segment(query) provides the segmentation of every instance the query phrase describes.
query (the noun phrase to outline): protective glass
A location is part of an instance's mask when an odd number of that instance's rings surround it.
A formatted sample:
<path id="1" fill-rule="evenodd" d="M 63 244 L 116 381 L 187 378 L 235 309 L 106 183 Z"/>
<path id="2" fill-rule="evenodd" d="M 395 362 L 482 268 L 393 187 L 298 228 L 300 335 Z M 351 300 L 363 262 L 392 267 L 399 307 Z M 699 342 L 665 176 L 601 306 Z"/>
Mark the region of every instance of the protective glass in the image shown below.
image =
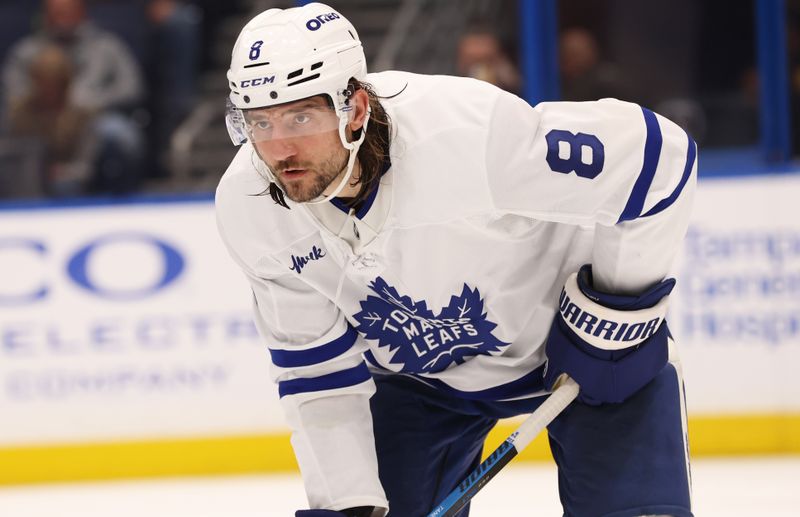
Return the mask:
<path id="1" fill-rule="evenodd" d="M 334 109 L 318 97 L 302 100 L 284 105 L 243 111 L 244 124 L 249 140 L 253 143 L 294 138 L 315 135 L 337 130 L 339 125 L 339 119 Z"/>
<path id="2" fill-rule="evenodd" d="M 238 146 L 244 144 L 248 138 L 247 130 L 242 111 L 234 106 L 230 99 L 226 99 L 226 107 L 225 120 L 228 133 L 234 145 Z"/>

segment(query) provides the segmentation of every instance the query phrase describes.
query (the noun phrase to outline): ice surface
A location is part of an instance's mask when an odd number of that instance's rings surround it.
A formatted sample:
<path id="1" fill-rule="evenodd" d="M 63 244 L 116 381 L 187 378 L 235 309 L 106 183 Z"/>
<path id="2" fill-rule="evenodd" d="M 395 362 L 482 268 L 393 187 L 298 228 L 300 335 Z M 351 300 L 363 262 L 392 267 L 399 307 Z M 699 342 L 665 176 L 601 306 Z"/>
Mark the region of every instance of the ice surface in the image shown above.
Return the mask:
<path id="1" fill-rule="evenodd" d="M 82 483 L 0 488 L 0 517 L 238 517 L 292 517 L 295 510 L 306 505 L 301 479 L 294 475 L 274 476 L 263 475 L 192 478 L 93 483 Z M 768 515 L 772 517 L 800 516 L 800 457 L 788 457 L 694 460 L 693 465 L 695 515 L 699 517 L 751 517 L 755 515 Z M 528 463 L 508 466 L 475 497 L 471 517 L 495 517 L 503 515 L 560 516 L 561 512 L 557 494 L 555 466 Z"/>

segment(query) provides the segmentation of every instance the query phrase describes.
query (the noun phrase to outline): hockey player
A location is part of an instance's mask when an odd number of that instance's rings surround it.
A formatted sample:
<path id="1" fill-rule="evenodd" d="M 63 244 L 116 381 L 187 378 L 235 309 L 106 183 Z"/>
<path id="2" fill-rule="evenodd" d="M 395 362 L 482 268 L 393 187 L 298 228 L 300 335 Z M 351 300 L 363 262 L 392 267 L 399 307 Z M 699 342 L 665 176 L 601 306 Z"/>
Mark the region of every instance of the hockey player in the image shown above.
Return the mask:
<path id="1" fill-rule="evenodd" d="M 483 440 L 499 418 L 533 412 L 564 372 L 581 384 L 580 396 L 548 428 L 552 452 L 559 469 L 560 496 L 566 516 L 690 515 L 689 465 L 680 370 L 664 317 L 673 280 L 666 277 L 686 229 L 696 176 L 696 145 L 680 127 L 640 106 L 612 99 L 582 103 L 543 103 L 535 107 L 491 85 L 473 79 L 388 72 L 367 75 L 364 54 L 354 26 L 332 8 L 315 2 L 302 7 L 264 11 L 245 25 L 234 47 L 228 78 L 231 91 L 227 120 L 232 139 L 242 146 L 218 186 L 216 201 L 219 230 L 230 252 L 251 283 L 256 323 L 267 345 L 311 509 L 297 511 L 297 517 L 374 516 L 417 517 L 430 511 L 479 461 Z"/>

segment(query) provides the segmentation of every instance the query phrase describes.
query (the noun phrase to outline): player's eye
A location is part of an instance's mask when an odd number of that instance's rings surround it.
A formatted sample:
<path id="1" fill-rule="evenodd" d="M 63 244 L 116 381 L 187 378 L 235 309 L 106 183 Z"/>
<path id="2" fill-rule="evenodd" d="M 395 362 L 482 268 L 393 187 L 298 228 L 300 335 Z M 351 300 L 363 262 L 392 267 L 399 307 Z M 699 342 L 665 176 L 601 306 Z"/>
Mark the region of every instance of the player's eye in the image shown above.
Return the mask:
<path id="1" fill-rule="evenodd" d="M 260 130 L 266 130 L 270 128 L 271 126 L 268 120 L 259 120 L 259 121 L 255 121 L 253 124 L 254 128 Z"/>
<path id="2" fill-rule="evenodd" d="M 294 116 L 294 123 L 300 125 L 304 125 L 309 123 L 312 119 L 311 115 L 307 113 L 299 113 Z"/>

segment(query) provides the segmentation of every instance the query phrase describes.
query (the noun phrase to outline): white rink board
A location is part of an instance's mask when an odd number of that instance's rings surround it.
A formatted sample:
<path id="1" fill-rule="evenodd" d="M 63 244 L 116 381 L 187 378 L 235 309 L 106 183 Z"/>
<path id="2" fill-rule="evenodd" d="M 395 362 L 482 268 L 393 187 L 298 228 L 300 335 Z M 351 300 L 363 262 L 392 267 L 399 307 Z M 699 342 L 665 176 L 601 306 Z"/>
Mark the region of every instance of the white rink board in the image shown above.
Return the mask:
<path id="1" fill-rule="evenodd" d="M 687 403 L 690 414 L 753 413 L 797 413 L 800 409 L 800 230 L 800 176 L 794 174 L 702 181 L 696 199 L 692 223 L 681 258 L 676 266 L 680 279 L 670 306 L 669 321 L 679 347 L 687 386 Z"/>
<path id="2" fill-rule="evenodd" d="M 61 442 L 238 434 L 284 429 L 276 388 L 268 377 L 269 357 L 252 324 L 250 288 L 217 236 L 212 201 L 0 211 L 0 445 L 45 442 Z"/>
<path id="3" fill-rule="evenodd" d="M 269 357 L 252 324 L 249 287 L 217 236 L 211 201 L 0 211 L 0 447 L 13 445 L 235 435 L 286 431 L 276 389 L 269 379 Z M 683 360 L 690 414 L 800 412 L 800 377 L 795 372 L 800 364 L 800 202 L 800 176 L 705 180 L 700 185 L 691 233 L 676 269 L 682 276 L 672 300 L 670 322 Z"/>

